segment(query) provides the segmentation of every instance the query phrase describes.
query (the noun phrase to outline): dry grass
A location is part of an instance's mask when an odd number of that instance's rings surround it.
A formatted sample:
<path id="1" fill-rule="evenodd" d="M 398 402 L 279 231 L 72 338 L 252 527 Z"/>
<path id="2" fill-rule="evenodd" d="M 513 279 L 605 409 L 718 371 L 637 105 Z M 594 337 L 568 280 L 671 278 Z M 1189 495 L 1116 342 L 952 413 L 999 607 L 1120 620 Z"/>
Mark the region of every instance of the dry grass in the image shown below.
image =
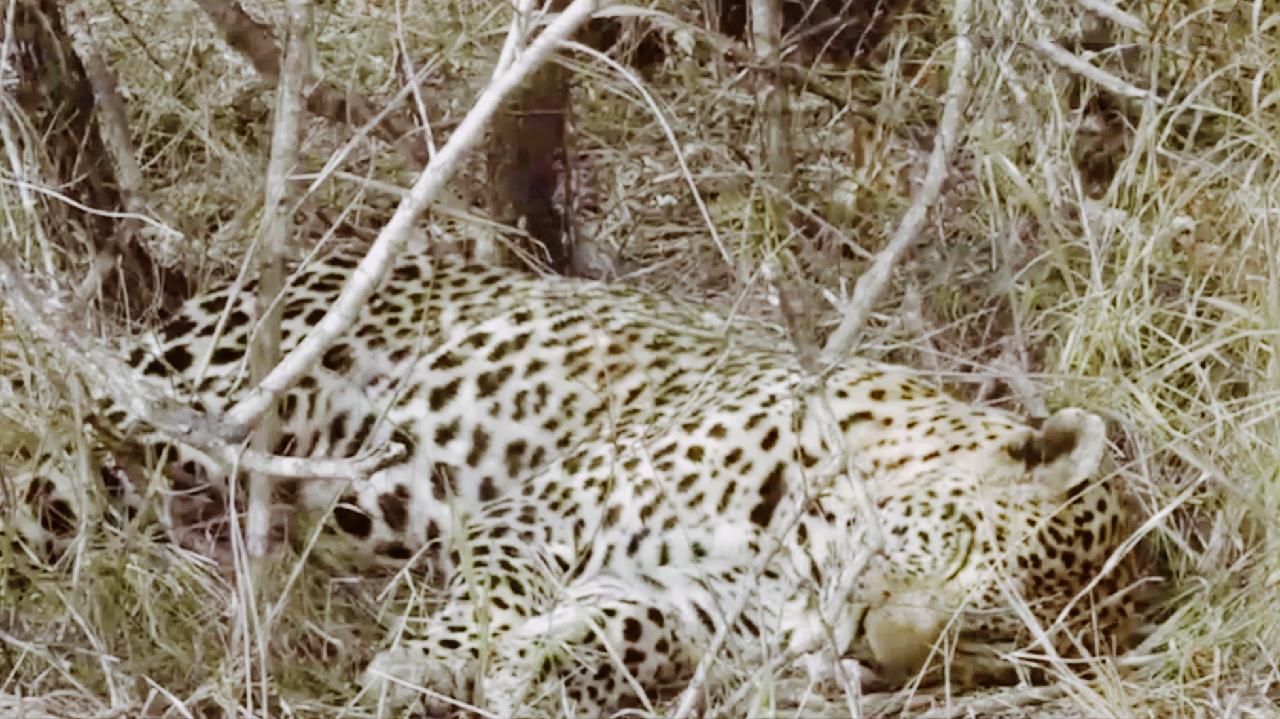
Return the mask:
<path id="1" fill-rule="evenodd" d="M 1208 6 L 1177 0 L 1147 9 L 1148 36 L 1113 28 L 1108 38 L 1080 7 L 978 0 L 972 89 L 955 169 L 921 242 L 899 269 L 864 334 L 862 352 L 927 368 L 968 396 L 1021 409 L 1078 405 L 1107 416 L 1119 453 L 1118 470 L 1149 522 L 1147 544 L 1166 574 L 1147 639 L 1138 650 L 1094 680 L 911 699 L 910 709 L 940 716 L 1272 716 L 1280 699 L 1280 448 L 1280 89 L 1280 4 Z M 761 266 L 787 252 L 813 299 L 820 335 L 839 321 L 833 304 L 893 231 L 921 176 L 947 77 L 944 15 L 907 15 L 868 61 L 851 68 L 814 67 L 816 86 L 841 92 L 841 103 L 800 91 L 793 98 L 798 175 L 789 197 L 798 234 L 780 236 L 752 167 L 759 138 L 752 89 L 736 63 L 708 61 L 713 43 L 695 28 L 652 30 L 667 55 L 636 84 L 582 55 L 576 55 L 574 172 L 580 227 L 632 280 L 780 326 Z M 386 578 L 351 576 L 293 554 L 251 592 L 247 575 L 128 531 L 86 525 L 72 551 L 52 570 L 5 550 L 0 559 L 0 716 L 364 716 L 350 705 L 352 680 L 401 610 L 411 576 L 383 595 Z M 128 94 L 134 137 L 154 201 L 190 240 L 165 244 L 166 257 L 205 279 L 239 262 L 256 216 L 269 127 L 262 83 L 224 47 L 194 5 L 134 0 L 87 3 L 94 29 Z M 452 128 L 499 53 L 507 19 L 499 4 L 402 0 L 398 3 L 343 0 L 320 12 L 317 48 L 325 80 L 378 97 L 394 95 L 404 76 L 402 51 L 431 66 L 424 99 L 437 141 Z M 17 449 L 64 445 L 86 408 L 56 362 L 0 323 L 0 470 L 11 476 L 30 464 Z M 316 230 L 341 214 L 357 226 L 376 228 L 396 199 L 360 178 L 406 186 L 413 176 L 398 154 L 316 120 L 303 147 L 305 171 L 315 171 L 345 147 L 344 176 L 314 190 L 304 210 Z M 12 183 L 7 161 L 0 192 L 4 247 L 73 279 L 88 259 L 60 256 Z M 1044 39 L 1116 42 L 1087 61 L 1130 84 L 1154 88 L 1162 103 L 1124 100 L 1083 82 L 1020 42 Z M 742 668 L 758 690 L 725 697 L 727 715 L 769 716 L 792 676 Z M 839 717 L 847 705 L 834 694 L 806 710 Z M 483 191 L 474 174 L 455 189 L 463 207 Z M 9 115 L 5 152 L 18 151 L 22 127 Z M 866 710 L 898 712 L 902 698 L 877 698 Z M 81 448 L 60 460 L 72 472 L 87 453 Z M 712 234 L 689 186 L 696 186 L 716 231 Z"/>

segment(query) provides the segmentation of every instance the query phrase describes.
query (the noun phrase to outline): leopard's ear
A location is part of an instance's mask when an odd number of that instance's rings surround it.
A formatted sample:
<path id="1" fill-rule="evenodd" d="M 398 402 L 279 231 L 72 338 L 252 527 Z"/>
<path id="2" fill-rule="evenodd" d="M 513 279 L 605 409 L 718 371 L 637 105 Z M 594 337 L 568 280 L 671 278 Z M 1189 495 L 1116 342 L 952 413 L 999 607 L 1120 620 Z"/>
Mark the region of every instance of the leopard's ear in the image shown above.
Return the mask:
<path id="1" fill-rule="evenodd" d="M 1090 479 L 1098 472 L 1106 452 L 1105 424 L 1097 415 L 1075 408 L 1058 410 L 1022 441 L 1007 450 L 1010 456 L 1023 462 L 1035 482 L 1058 491 L 1066 491 L 1083 481 Z"/>

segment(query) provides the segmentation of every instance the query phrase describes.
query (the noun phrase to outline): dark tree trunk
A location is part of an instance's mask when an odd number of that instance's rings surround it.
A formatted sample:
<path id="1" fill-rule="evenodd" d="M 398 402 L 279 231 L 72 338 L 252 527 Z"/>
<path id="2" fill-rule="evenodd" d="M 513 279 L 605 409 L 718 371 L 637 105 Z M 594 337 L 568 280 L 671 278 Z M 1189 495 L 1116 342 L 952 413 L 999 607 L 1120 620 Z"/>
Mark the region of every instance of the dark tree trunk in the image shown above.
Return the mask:
<path id="1" fill-rule="evenodd" d="M 97 128 L 93 113 L 94 97 L 91 84 L 66 32 L 58 2 L 54 0 L 18 0 L 15 9 L 14 36 L 19 82 L 14 95 L 41 142 L 47 172 L 53 175 L 43 179 L 62 193 L 90 207 L 106 210 L 117 210 L 122 199 L 116 189 L 113 168 Z M 43 202 L 47 216 L 82 226 L 90 238 L 107 237 L 113 232 L 113 222 L 107 218 L 76 212 L 66 212 L 62 203 L 46 198 Z"/>
<path id="2" fill-rule="evenodd" d="M 496 217 L 511 224 L 521 224 L 534 242 L 530 253 L 536 261 L 556 273 L 564 274 L 568 270 L 572 251 L 566 220 L 556 202 L 557 189 L 566 183 L 565 147 L 569 105 L 569 86 L 565 72 L 559 65 L 549 64 L 535 74 L 526 87 L 496 121 L 489 165 L 495 187 L 501 188 L 492 208 Z"/>
<path id="3" fill-rule="evenodd" d="M 65 26 L 58 0 L 15 0 L 13 48 L 19 79 L 13 95 L 32 127 L 38 147 L 26 148 L 36 157 L 39 170 L 27 178 L 92 209 L 115 212 L 123 208 L 114 168 L 97 125 L 93 88 Z M 147 247 L 122 229 L 120 220 L 77 209 L 54 197 L 40 195 L 41 220 L 67 257 L 84 262 L 99 254 L 116 259 L 116 269 L 103 277 L 102 294 L 115 309 L 128 309 L 133 316 L 156 305 L 171 306 L 187 294 L 188 286 L 182 274 L 155 263 Z M 85 244 L 77 247 L 74 242 L 79 236 Z"/>

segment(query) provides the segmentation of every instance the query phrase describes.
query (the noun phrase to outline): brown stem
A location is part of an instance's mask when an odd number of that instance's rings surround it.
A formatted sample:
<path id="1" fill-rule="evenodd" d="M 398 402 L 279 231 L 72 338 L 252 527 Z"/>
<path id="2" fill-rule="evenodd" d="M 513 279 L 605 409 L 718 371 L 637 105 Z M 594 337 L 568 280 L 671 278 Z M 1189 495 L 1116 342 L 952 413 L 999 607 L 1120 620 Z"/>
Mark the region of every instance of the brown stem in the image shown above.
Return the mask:
<path id="1" fill-rule="evenodd" d="M 425 142 L 414 134 L 417 128 L 405 115 L 389 114 L 379 118 L 378 104 L 371 99 L 356 93 L 346 92 L 323 82 L 312 85 L 306 96 L 307 109 L 310 113 L 336 122 L 357 126 L 372 125 L 376 136 L 391 144 L 408 142 L 408 150 L 414 159 L 424 164 L 429 156 Z M 196 0 L 200 6 L 222 33 L 226 42 L 249 61 L 261 76 L 273 84 L 279 81 L 281 63 L 281 51 L 271 27 L 254 19 L 238 3 L 231 0 Z"/>

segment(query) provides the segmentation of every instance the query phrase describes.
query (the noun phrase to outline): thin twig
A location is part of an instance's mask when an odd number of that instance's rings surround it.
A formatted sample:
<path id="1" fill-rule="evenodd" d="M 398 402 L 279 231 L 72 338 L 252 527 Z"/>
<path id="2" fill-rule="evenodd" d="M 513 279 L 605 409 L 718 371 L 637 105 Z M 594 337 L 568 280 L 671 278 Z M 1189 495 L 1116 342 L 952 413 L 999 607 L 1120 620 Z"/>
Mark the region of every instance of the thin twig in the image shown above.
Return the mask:
<path id="1" fill-rule="evenodd" d="M 1140 33 L 1149 33 L 1146 25 L 1137 17 L 1103 0 L 1075 0 L 1088 10 L 1117 24 Z"/>
<path id="2" fill-rule="evenodd" d="M 492 76 L 492 81 L 496 81 L 500 75 L 506 71 L 522 49 L 528 36 L 533 5 L 533 0 L 517 0 L 514 4 L 511 23 Z"/>
<path id="3" fill-rule="evenodd" d="M 816 394 L 813 406 L 818 415 L 818 421 L 830 447 L 835 448 L 844 459 L 844 470 L 842 477 L 851 490 L 862 529 L 862 545 L 851 563 L 841 569 L 828 605 L 845 606 L 857 600 L 853 595 L 857 583 L 872 558 L 884 549 L 884 538 L 877 511 L 866 482 L 866 475 L 860 468 L 857 457 L 850 451 L 825 390 Z M 844 691 L 844 697 L 851 719 L 861 717 L 861 707 L 840 661 L 837 647 L 833 652 L 834 672 Z"/>
<path id="4" fill-rule="evenodd" d="M 332 121 L 358 126 L 372 124 L 378 137 L 393 145 L 404 142 L 409 137 L 409 150 L 418 161 L 426 161 L 428 148 L 420 138 L 411 137 L 415 128 L 402 118 L 388 112 L 390 106 L 399 101 L 388 103 L 380 113 L 374 110 L 379 104 L 366 97 L 321 82 L 316 84 L 306 95 L 308 111 Z M 279 82 L 282 63 L 281 53 L 269 26 L 259 22 L 247 13 L 240 4 L 231 0 L 195 0 L 222 33 L 227 44 L 246 58 L 262 78 L 273 83 Z"/>
<path id="5" fill-rule="evenodd" d="M 949 159 L 956 145 L 959 122 L 967 101 L 969 92 L 969 70 L 972 54 L 972 44 L 969 39 L 971 0 L 957 0 L 953 7 L 952 22 L 955 50 L 942 117 L 930 156 L 924 181 L 887 246 L 877 253 L 870 266 L 857 281 L 852 297 L 843 310 L 843 319 L 827 341 L 822 357 L 828 365 L 837 366 L 842 358 L 853 348 L 872 307 L 883 291 L 893 270 L 905 252 L 918 241 L 929 210 L 935 203 L 948 173 Z"/>
<path id="6" fill-rule="evenodd" d="M 507 95 L 521 84 L 571 35 L 593 15 L 602 0 L 575 0 L 528 48 L 510 70 L 486 88 L 448 141 L 433 158 L 364 257 L 323 319 L 277 366 L 270 374 L 227 413 L 226 420 L 235 425 L 248 425 L 257 419 L 310 368 L 329 345 L 352 325 L 361 309 L 385 275 L 396 254 L 409 236 L 419 215 L 438 195 L 462 158 L 478 144 L 491 118 Z"/>
<path id="7" fill-rule="evenodd" d="M 338 480 L 358 484 L 382 467 L 398 462 L 407 456 L 407 449 L 402 443 L 388 442 L 377 448 L 348 458 L 306 458 L 275 455 L 253 450 L 243 450 L 237 455 L 239 466 L 248 471 L 266 474 L 281 478 L 308 480 Z M 218 458 L 225 466 L 232 458 L 231 452 L 221 452 Z"/>
<path id="8" fill-rule="evenodd" d="M 860 547 L 850 563 L 842 568 L 833 590 L 820 607 L 820 613 L 833 607 L 839 612 L 852 600 L 851 595 L 858 578 L 873 558 L 883 549 L 884 541 L 877 515 L 862 473 L 856 465 L 856 457 L 849 452 L 824 389 L 818 385 L 804 394 L 807 408 L 813 411 L 830 447 L 834 450 L 835 463 L 819 473 L 817 478 L 784 514 L 771 525 L 780 529 L 763 535 L 763 540 L 768 543 L 762 548 L 759 559 L 745 582 L 755 582 L 771 564 L 774 558 L 786 545 L 786 539 L 793 530 L 816 493 L 824 492 L 841 479 L 848 483 L 853 495 L 860 523 Z M 722 625 L 704 652 L 689 683 L 682 692 L 672 719 L 685 719 L 691 715 L 703 690 L 711 664 L 719 658 L 719 652 L 727 640 L 754 591 L 744 588 L 724 618 Z M 837 669 L 846 692 L 846 707 L 851 717 L 861 716 L 856 697 L 845 681 L 841 670 Z"/>
<path id="9" fill-rule="evenodd" d="M 1054 42 L 1046 40 L 1036 40 L 1025 43 L 1026 45 L 1069 72 L 1080 75 L 1112 93 L 1126 98 L 1150 100 L 1161 105 L 1163 100 L 1150 91 L 1139 88 L 1093 65 L 1073 54 Z"/>
<path id="10" fill-rule="evenodd" d="M 403 8 L 400 3 L 396 3 L 396 46 L 401 59 L 403 76 L 406 80 L 405 84 L 413 98 L 417 116 L 421 129 L 421 137 L 410 135 L 407 139 L 412 142 L 424 145 L 427 152 L 424 156 L 424 161 L 429 159 L 435 150 L 432 122 L 422 90 L 422 82 L 420 78 L 434 64 L 429 60 L 420 70 L 416 69 L 409 42 L 406 37 Z M 389 108 L 394 106 L 394 102 L 384 107 L 382 112 L 385 114 Z"/>
<path id="11" fill-rule="evenodd" d="M 134 212 L 124 212 L 99 209 L 84 204 L 65 194 L 38 184 L 21 180 L 16 180 L 0 177 L 0 185 L 7 185 L 16 187 L 23 191 L 29 191 L 48 196 L 90 215 L 112 219 L 131 220 L 136 220 L 152 227 L 174 240 L 180 240 L 186 238 L 182 232 L 167 224 L 151 216 Z"/>

